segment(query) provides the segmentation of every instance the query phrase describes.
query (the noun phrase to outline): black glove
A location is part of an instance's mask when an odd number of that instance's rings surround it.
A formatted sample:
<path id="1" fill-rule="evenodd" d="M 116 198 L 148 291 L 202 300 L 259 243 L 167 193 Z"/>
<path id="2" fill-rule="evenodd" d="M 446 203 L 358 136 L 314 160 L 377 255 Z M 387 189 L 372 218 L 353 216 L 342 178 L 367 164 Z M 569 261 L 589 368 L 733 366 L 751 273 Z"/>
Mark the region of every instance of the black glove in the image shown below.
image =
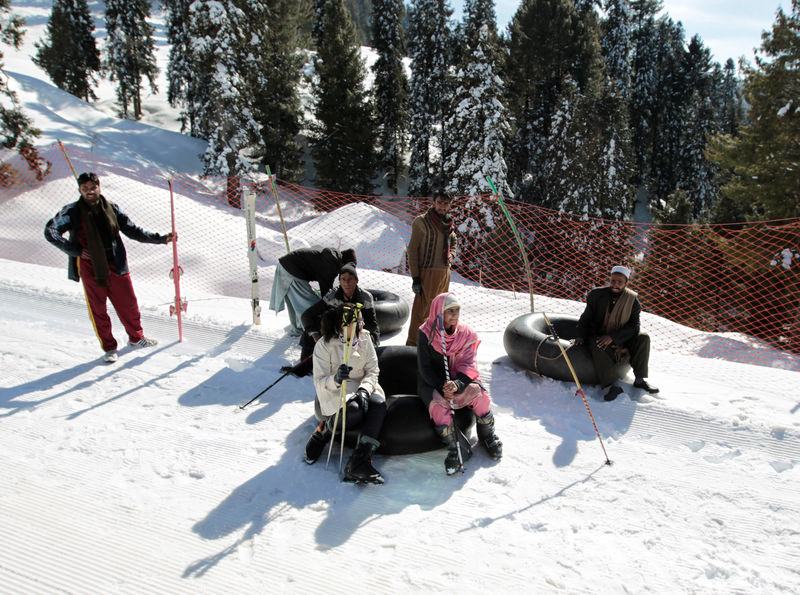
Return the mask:
<path id="1" fill-rule="evenodd" d="M 367 389 L 360 387 L 353 396 L 350 400 L 358 404 L 363 413 L 367 412 L 369 404 L 369 395 Z"/>
<path id="2" fill-rule="evenodd" d="M 415 295 L 422 295 L 422 286 L 420 277 L 413 277 L 412 280 L 412 290 Z"/>
<path id="3" fill-rule="evenodd" d="M 343 380 L 349 379 L 349 372 L 353 368 L 345 364 L 341 364 L 338 368 L 335 376 L 335 380 L 337 384 L 342 384 Z"/>

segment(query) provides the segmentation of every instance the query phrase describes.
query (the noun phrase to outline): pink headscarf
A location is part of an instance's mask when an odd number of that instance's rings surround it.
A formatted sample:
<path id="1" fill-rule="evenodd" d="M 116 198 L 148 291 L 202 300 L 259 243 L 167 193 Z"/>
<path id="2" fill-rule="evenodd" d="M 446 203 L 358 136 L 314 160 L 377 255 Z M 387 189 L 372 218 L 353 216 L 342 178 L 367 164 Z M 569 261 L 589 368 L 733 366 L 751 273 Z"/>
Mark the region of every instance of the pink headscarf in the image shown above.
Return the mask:
<path id="1" fill-rule="evenodd" d="M 480 342 L 476 333 L 468 325 L 458 322 L 452 333 L 442 332 L 443 326 L 443 311 L 445 300 L 448 296 L 456 297 L 451 293 L 443 293 L 436 296 L 431 303 L 429 316 L 419 328 L 428 338 L 429 342 L 435 351 L 444 355 L 442 340 L 443 335 L 451 378 L 455 378 L 458 373 L 463 373 L 473 380 L 477 380 L 479 376 L 476 359 L 477 349 Z"/>

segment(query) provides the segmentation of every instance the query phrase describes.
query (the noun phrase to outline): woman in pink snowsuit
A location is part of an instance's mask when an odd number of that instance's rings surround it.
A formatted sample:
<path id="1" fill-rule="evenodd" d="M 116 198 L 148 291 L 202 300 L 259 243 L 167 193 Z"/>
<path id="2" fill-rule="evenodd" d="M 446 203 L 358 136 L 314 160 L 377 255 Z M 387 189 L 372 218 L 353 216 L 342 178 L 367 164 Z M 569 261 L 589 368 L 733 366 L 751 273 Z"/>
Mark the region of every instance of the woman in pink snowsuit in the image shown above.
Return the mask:
<path id="1" fill-rule="evenodd" d="M 478 438 L 492 458 L 499 459 L 502 455 L 502 443 L 495 434 L 490 395 L 481 384 L 476 359 L 478 346 L 480 342 L 476 333 L 467 324 L 459 323 L 460 305 L 455 295 L 451 293 L 443 293 L 435 297 L 431 304 L 429 316 L 419 328 L 417 348 L 418 360 L 418 393 L 426 405 L 437 432 L 448 449 L 445 465 L 448 474 L 454 473 L 460 466 L 456 431 L 451 410 L 470 407 L 476 415 Z"/>

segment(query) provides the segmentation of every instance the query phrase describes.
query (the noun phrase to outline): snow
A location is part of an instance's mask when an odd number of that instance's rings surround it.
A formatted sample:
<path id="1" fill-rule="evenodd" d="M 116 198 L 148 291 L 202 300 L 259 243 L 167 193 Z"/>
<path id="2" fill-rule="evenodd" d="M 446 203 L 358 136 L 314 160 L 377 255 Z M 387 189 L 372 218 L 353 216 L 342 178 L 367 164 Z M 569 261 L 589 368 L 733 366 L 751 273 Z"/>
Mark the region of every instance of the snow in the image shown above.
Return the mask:
<path id="1" fill-rule="evenodd" d="M 607 465 L 590 416 L 572 384 L 532 376 L 513 367 L 503 349 L 502 330 L 474 317 L 468 305 L 500 298 L 500 293 L 459 284 L 454 288 L 465 305 L 461 318 L 481 330 L 480 372 L 495 402 L 498 435 L 504 442 L 505 458 L 494 463 L 478 448 L 464 475 L 445 476 L 442 451 L 374 459 L 387 484 L 361 488 L 339 482 L 336 459 L 307 466 L 300 453 L 314 426 L 312 380 L 286 377 L 245 410 L 238 407 L 278 378 L 280 366 L 299 357 L 297 342 L 286 335 L 287 313 L 263 312 L 261 327 L 251 326 L 248 300 L 220 296 L 213 285 L 190 295 L 182 343 L 163 303 L 173 294 L 170 282 L 155 286 L 136 276 L 143 264 L 127 241 L 146 333 L 160 341 L 154 349 L 121 348 L 119 362 L 106 365 L 88 320 L 80 286 L 67 280 L 63 257 L 37 234 L 42 250 L 54 252 L 53 267 L 0 258 L 0 501 L 4 513 L 0 519 L 0 593 L 118 593 L 357 592 L 794 593 L 799 591 L 800 507 L 800 401 L 795 390 L 799 372 L 725 360 L 713 337 L 697 333 L 678 350 L 652 352 L 651 380 L 662 388 L 657 396 L 642 395 L 625 383 L 626 394 L 609 404 L 601 401 L 597 387 L 585 387 L 591 412 L 613 466 Z M 106 158 L 185 172 L 198 172 L 203 143 L 141 123 L 124 122 L 55 90 L 21 52 L 6 52 L 8 73 L 48 144 L 56 137 Z M 374 227 L 375 211 L 362 205 L 347 208 L 352 232 L 342 243 L 393 232 Z M 207 262 L 209 245 L 184 236 L 178 244 L 182 261 Z M 114 181 L 118 201 L 136 220 L 135 180 Z M 319 219 L 303 222 L 309 231 L 290 230 L 290 237 L 333 242 Z M 6 205 L 0 211 L 4 242 L 21 217 Z M 262 235 L 258 250 L 277 255 L 284 238 Z M 170 121 L 166 103 L 149 102 L 154 120 Z M 270 266 L 262 270 L 262 304 L 267 302 Z M 385 338 L 384 344 L 403 344 L 404 330 Z M 648 330 L 672 323 L 648 315 Z M 105 80 L 97 95 L 112 98 L 113 90 Z M 39 3 L 14 2 L 12 6 L 34 10 Z"/>

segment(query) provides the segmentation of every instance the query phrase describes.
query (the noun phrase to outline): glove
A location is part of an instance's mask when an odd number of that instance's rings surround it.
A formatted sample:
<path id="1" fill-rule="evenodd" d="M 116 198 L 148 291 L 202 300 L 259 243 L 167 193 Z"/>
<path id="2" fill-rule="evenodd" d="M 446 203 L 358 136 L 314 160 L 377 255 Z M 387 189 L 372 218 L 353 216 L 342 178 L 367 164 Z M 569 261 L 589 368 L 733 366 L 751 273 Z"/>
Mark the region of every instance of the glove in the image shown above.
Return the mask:
<path id="1" fill-rule="evenodd" d="M 367 413 L 369 402 L 369 396 L 368 392 L 364 387 L 360 387 L 353 396 L 350 400 L 355 402 L 359 407 L 363 413 Z"/>
<path id="2" fill-rule="evenodd" d="M 334 378 L 337 384 L 342 384 L 343 380 L 349 379 L 349 372 L 353 368 L 345 364 L 341 364 L 338 368 Z"/>
<path id="3" fill-rule="evenodd" d="M 415 295 L 422 295 L 422 290 L 421 279 L 418 277 L 413 277 L 412 280 L 412 290 Z"/>

